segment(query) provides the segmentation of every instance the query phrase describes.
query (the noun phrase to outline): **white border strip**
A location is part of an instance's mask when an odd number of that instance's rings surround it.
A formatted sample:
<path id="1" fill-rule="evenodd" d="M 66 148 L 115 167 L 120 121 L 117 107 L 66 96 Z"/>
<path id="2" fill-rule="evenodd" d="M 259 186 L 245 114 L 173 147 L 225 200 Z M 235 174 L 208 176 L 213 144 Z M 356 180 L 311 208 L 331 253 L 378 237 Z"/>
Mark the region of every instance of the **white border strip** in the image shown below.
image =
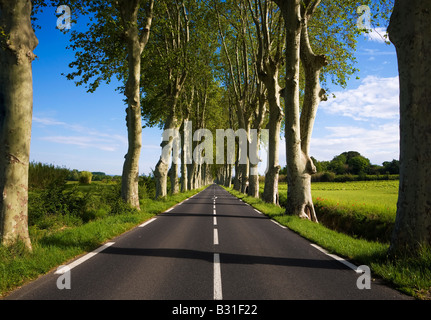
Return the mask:
<path id="1" fill-rule="evenodd" d="M 325 254 L 342 263 L 357 273 L 362 273 L 363 271 L 359 269 L 358 268 L 358 267 L 346 260 L 334 254 L 331 254 L 327 251 L 321 247 L 315 244 L 311 244 L 311 246 L 312 246 L 320 251 Z"/>
<path id="2" fill-rule="evenodd" d="M 71 263 L 66 266 L 68 268 L 61 268 L 54 273 L 57 274 L 61 274 L 65 273 L 66 269 L 68 271 L 77 266 L 88 260 L 97 254 L 109 247 L 113 245 L 116 242 L 108 242 L 95 250 L 87 254 Z"/>
<path id="3" fill-rule="evenodd" d="M 140 225 L 139 226 L 140 228 L 144 227 L 157 219 L 156 217 L 153 218 L 147 221 Z"/>
<path id="4" fill-rule="evenodd" d="M 270 219 L 270 221 L 271 221 L 280 227 L 284 229 L 287 229 L 287 227 L 282 225 L 281 224 L 274 220 Z"/>

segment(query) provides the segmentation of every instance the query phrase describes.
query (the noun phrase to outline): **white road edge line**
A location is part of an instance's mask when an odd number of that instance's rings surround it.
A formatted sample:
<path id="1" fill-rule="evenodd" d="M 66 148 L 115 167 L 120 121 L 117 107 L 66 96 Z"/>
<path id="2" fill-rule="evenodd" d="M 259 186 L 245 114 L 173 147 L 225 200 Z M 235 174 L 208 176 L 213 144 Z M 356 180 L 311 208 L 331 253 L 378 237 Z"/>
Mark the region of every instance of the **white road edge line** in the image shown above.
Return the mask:
<path id="1" fill-rule="evenodd" d="M 287 227 L 282 225 L 276 221 L 271 219 L 270 221 L 271 221 L 280 227 L 284 229 L 287 229 Z"/>
<path id="2" fill-rule="evenodd" d="M 261 214 L 263 213 L 256 209 L 253 210 L 260 214 Z"/>
<path id="3" fill-rule="evenodd" d="M 155 218 L 152 218 L 149 220 L 138 226 L 141 228 L 144 227 L 150 223 L 156 220 L 158 218 L 153 217 Z"/>
<path id="4" fill-rule="evenodd" d="M 62 268 L 60 268 L 54 273 L 57 274 L 63 274 L 66 272 L 79 265 L 93 257 L 97 254 L 114 244 L 116 242 L 108 242 L 91 252 L 78 259 L 73 262 Z"/>
<path id="5" fill-rule="evenodd" d="M 357 273 L 362 273 L 362 269 L 358 269 L 358 267 L 346 260 L 334 254 L 332 254 L 327 251 L 323 248 L 315 244 L 311 244 L 311 246 L 312 246 L 320 251 L 325 254 L 342 263 Z"/>
<path id="6" fill-rule="evenodd" d="M 174 207 L 171 208 L 165 211 L 166 212 L 171 212 L 169 211 L 173 210 Z"/>
<path id="7" fill-rule="evenodd" d="M 220 260 L 220 256 L 218 253 L 214 253 L 214 290 L 213 292 L 214 300 L 222 300 L 222 288 L 221 275 Z"/>

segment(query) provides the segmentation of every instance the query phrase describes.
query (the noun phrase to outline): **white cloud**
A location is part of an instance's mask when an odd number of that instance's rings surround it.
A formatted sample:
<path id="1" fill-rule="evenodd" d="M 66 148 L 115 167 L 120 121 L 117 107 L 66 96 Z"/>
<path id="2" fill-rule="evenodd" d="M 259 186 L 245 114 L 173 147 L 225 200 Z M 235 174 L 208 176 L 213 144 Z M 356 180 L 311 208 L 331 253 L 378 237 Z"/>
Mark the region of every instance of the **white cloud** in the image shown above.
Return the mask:
<path id="1" fill-rule="evenodd" d="M 371 29 L 367 32 L 369 33 L 364 33 L 367 39 L 372 41 L 377 42 L 383 43 L 389 40 L 387 31 L 385 28 L 377 27 L 378 28 Z"/>
<path id="2" fill-rule="evenodd" d="M 116 151 L 119 145 L 112 144 L 112 141 L 107 139 L 98 139 L 93 137 L 75 136 L 49 136 L 41 138 L 41 140 L 57 143 L 63 144 L 74 145 L 85 148 L 94 148 L 105 151 Z"/>
<path id="3" fill-rule="evenodd" d="M 60 127 L 63 134 L 61 135 L 57 134 L 38 138 L 41 140 L 48 141 L 61 144 L 74 145 L 85 148 L 95 148 L 100 150 L 114 152 L 127 145 L 127 138 L 117 134 L 111 134 L 85 127 L 79 124 L 68 123 L 50 118 L 33 117 L 33 122 L 44 128 L 48 127 Z M 68 132 L 72 132 L 75 134 L 68 135 L 64 135 Z M 81 135 L 76 135 L 77 132 Z"/>
<path id="4" fill-rule="evenodd" d="M 33 123 L 35 123 L 39 124 L 43 126 L 61 125 L 67 125 L 66 123 L 49 118 L 45 118 L 33 117 Z"/>
<path id="5" fill-rule="evenodd" d="M 365 48 L 364 49 L 358 52 L 358 53 L 363 55 L 378 56 L 394 56 L 396 55 L 396 51 L 395 50 L 387 51 L 383 51 L 379 49 L 375 49 Z"/>
<path id="6" fill-rule="evenodd" d="M 325 126 L 318 131 L 318 137 L 314 133 L 311 143 L 311 154 L 319 160 L 331 160 L 334 156 L 346 151 L 357 151 L 371 160 L 372 163 L 379 164 L 399 157 L 399 82 L 398 77 L 385 78 L 374 76 L 368 76 L 363 79 L 358 87 L 334 93 L 337 98 L 329 98 L 327 102 L 322 102 L 320 108 L 323 116 L 328 116 L 335 121 L 333 125 L 324 124 Z M 316 123 L 320 121 L 316 118 Z"/>
<path id="7" fill-rule="evenodd" d="M 373 119 L 397 119 L 399 116 L 399 84 L 398 77 L 382 78 L 374 76 L 366 76 L 362 81 L 358 88 L 338 92 L 334 92 L 336 98 L 331 97 L 325 102 L 321 102 L 321 109 L 329 114 L 340 115 L 363 121 Z"/>
<path id="8" fill-rule="evenodd" d="M 399 125 L 396 123 L 388 123 L 370 128 L 351 126 L 342 126 L 326 127 L 327 134 L 322 137 L 311 139 L 311 154 L 319 160 L 331 160 L 334 156 L 346 151 L 358 151 L 364 156 L 370 159 L 373 164 L 380 164 L 384 161 L 388 161 L 398 158 L 399 148 Z"/>

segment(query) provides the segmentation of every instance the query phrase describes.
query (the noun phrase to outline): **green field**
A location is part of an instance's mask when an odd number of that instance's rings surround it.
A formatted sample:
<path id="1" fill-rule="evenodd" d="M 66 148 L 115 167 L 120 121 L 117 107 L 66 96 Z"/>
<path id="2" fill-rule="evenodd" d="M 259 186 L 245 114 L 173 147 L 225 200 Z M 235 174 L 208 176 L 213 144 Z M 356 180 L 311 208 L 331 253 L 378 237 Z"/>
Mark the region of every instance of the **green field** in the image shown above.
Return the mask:
<path id="1" fill-rule="evenodd" d="M 312 183 L 312 194 L 315 207 L 316 213 L 320 222 L 331 229 L 351 235 L 356 237 L 385 242 L 389 241 L 395 219 L 399 182 L 395 180 L 381 180 L 379 181 L 362 181 L 340 182 L 318 182 Z M 280 183 L 279 190 L 280 203 L 283 207 L 287 200 L 287 183 Z"/>
<path id="2" fill-rule="evenodd" d="M 392 180 L 384 180 L 380 181 L 364 181 L 332 183 L 323 182 L 313 183 L 312 188 L 313 199 L 323 203 L 328 202 L 335 205 L 353 207 L 366 207 L 370 210 L 373 210 L 376 214 L 391 215 L 395 216 L 398 193 L 399 182 Z"/>

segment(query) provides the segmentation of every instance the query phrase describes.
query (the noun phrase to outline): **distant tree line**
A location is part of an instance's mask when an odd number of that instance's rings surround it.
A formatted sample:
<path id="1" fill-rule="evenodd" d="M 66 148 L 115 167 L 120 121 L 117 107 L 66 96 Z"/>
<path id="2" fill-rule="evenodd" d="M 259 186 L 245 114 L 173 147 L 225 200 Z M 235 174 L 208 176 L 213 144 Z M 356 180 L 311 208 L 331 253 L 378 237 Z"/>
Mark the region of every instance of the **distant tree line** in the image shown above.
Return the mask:
<path id="1" fill-rule="evenodd" d="M 379 165 L 371 164 L 370 160 L 356 151 L 347 151 L 336 156 L 330 161 L 319 161 L 312 157 L 311 158 L 313 161 L 317 171 L 316 175 L 316 179 L 322 181 L 324 180 L 329 181 L 333 181 L 335 177 L 341 175 L 345 176 L 348 175 L 352 176 L 354 175 L 362 177 L 369 175 L 373 175 L 377 176 L 382 175 L 399 175 L 399 161 L 394 159 L 391 161 L 386 161 Z M 285 167 L 280 170 L 280 174 L 283 175 L 287 174 L 287 168 Z"/>

